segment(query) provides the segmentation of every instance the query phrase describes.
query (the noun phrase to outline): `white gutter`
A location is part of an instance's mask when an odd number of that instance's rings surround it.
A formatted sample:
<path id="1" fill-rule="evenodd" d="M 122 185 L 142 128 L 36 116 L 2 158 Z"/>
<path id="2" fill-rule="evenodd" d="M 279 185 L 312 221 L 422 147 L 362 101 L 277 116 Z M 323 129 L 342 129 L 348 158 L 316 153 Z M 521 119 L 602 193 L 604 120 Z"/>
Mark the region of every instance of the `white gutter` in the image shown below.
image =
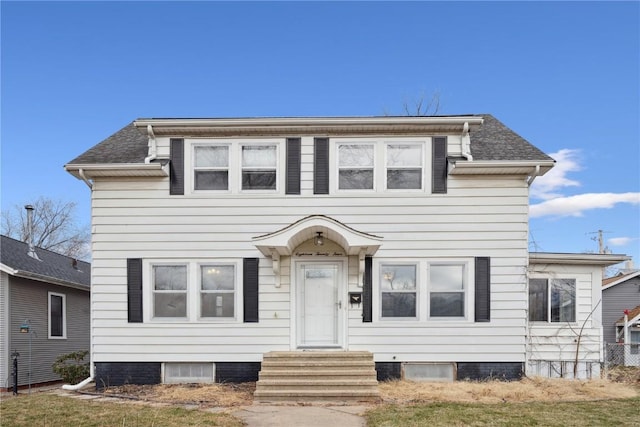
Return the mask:
<path id="1" fill-rule="evenodd" d="M 539 176 L 540 172 L 540 166 L 538 163 L 535 167 L 535 169 L 532 173 L 527 179 L 527 185 L 530 186 L 532 186 L 531 185 L 537 176 Z"/>
<path id="2" fill-rule="evenodd" d="M 147 131 L 149 140 L 148 141 L 148 155 L 145 159 L 145 163 L 148 164 L 153 160 L 157 159 L 157 147 L 155 135 L 153 129 L 151 125 L 147 125 Z"/>
<path id="3" fill-rule="evenodd" d="M 78 171 L 78 174 L 80 177 L 92 191 L 93 185 L 89 179 L 85 176 L 84 169 L 80 168 Z"/>
<path id="4" fill-rule="evenodd" d="M 461 143 L 462 155 L 469 161 L 474 161 L 470 151 L 470 144 L 469 125 L 468 121 L 463 124 L 463 131 L 461 137 Z"/>

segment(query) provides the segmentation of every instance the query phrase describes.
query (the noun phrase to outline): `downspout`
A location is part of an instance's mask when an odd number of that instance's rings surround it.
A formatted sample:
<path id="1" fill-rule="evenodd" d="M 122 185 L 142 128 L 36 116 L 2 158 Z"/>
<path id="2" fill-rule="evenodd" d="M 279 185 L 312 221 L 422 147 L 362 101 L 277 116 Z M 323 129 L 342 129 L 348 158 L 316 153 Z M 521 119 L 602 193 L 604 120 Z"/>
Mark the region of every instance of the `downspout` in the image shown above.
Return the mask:
<path id="1" fill-rule="evenodd" d="M 62 389 L 70 391 L 76 391 L 81 389 L 90 383 L 94 380 L 94 367 L 92 362 L 90 365 L 90 376 L 84 380 L 79 383 L 74 385 L 70 384 L 66 384 L 62 385 Z"/>
<path id="2" fill-rule="evenodd" d="M 78 174 L 80 177 L 91 190 L 92 190 L 93 185 L 90 180 L 86 177 L 83 169 L 81 167 L 78 171 Z"/>
<path id="3" fill-rule="evenodd" d="M 149 164 L 149 163 L 157 158 L 157 147 L 155 135 L 152 126 L 148 124 L 147 128 L 148 138 L 148 155 L 145 159 L 145 164 Z"/>
<path id="4" fill-rule="evenodd" d="M 536 165 L 534 172 L 527 178 L 527 185 L 530 186 L 532 186 L 531 185 L 537 176 L 539 176 L 540 170 L 540 165 Z"/>
<path id="5" fill-rule="evenodd" d="M 469 125 L 466 121 L 463 126 L 463 131 L 461 137 L 461 152 L 462 156 L 466 158 L 469 161 L 474 161 L 470 151 L 470 144 Z"/>

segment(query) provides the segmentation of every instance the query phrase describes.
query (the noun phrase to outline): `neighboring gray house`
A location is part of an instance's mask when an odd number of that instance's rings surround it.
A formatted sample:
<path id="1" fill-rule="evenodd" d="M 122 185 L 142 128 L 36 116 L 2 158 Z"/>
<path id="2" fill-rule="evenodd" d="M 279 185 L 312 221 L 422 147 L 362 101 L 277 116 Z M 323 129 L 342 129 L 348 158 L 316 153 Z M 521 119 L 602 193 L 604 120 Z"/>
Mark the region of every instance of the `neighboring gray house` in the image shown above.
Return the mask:
<path id="1" fill-rule="evenodd" d="M 640 270 L 638 270 L 608 278 L 603 280 L 602 295 L 603 334 L 605 344 L 625 343 L 625 336 L 629 338 L 627 344 L 640 344 Z M 634 347 L 629 349 L 634 355 L 638 354 L 638 348 Z M 633 364 L 640 364 L 640 356 L 635 356 Z M 626 310 L 627 316 L 626 332 L 624 318 Z M 614 348 L 609 347 L 611 353 L 615 352 Z"/>
<path id="2" fill-rule="evenodd" d="M 89 350 L 90 340 L 90 282 L 91 264 L 40 248 L 29 248 L 29 244 L 1 235 L 0 258 L 0 380 L 0 389 L 5 390 L 12 388 L 12 353 L 19 352 L 18 383 L 20 387 L 36 384 L 59 381 L 60 377 L 52 372 L 52 365 L 59 355 L 81 350 Z M 31 379 L 29 375 L 30 338 L 31 342 Z M 29 332 L 21 332 L 25 324 L 29 324 Z"/>

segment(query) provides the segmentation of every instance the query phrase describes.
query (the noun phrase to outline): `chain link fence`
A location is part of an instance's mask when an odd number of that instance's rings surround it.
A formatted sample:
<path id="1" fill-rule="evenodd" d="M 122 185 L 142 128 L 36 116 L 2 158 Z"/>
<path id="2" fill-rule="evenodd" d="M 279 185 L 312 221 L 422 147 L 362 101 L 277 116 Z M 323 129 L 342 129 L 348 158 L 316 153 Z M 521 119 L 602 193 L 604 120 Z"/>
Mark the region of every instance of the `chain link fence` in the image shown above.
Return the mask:
<path id="1" fill-rule="evenodd" d="M 613 344 L 606 344 L 605 349 L 605 362 L 606 368 L 611 368 L 621 366 L 633 366 L 640 367 L 640 343 L 630 343 L 626 344 L 622 343 L 615 343 Z"/>

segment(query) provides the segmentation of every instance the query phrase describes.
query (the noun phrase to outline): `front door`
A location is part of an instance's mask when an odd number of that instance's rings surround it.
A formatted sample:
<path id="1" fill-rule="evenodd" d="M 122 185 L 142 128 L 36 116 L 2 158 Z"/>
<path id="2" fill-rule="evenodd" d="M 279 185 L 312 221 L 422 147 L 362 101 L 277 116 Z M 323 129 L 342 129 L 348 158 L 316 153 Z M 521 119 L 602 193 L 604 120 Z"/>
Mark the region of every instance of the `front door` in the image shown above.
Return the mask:
<path id="1" fill-rule="evenodd" d="M 297 267 L 297 332 L 298 347 L 332 348 L 339 347 L 341 343 L 343 310 L 342 309 L 342 262 L 298 262 Z"/>

